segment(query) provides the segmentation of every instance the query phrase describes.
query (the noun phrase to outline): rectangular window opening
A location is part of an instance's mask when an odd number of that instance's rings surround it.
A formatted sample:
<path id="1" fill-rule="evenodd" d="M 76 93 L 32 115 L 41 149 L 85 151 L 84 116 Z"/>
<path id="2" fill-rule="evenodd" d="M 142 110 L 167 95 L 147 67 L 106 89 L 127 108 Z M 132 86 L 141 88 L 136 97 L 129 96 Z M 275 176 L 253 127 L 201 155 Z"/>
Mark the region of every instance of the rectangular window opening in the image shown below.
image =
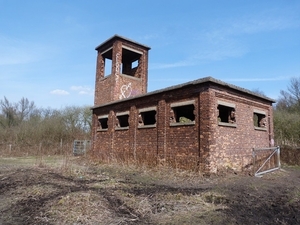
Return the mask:
<path id="1" fill-rule="evenodd" d="M 103 130 L 104 130 L 108 129 L 108 117 L 101 117 L 103 118 L 98 118 L 98 129 Z"/>
<path id="2" fill-rule="evenodd" d="M 235 112 L 235 108 L 233 107 L 222 105 L 219 104 L 217 108 L 218 110 L 218 122 L 224 123 L 235 124 L 236 122 Z"/>
<path id="3" fill-rule="evenodd" d="M 122 74 L 124 74 L 130 76 L 134 76 L 134 78 L 139 64 L 139 60 L 136 60 L 132 62 L 130 61 L 126 61 L 122 62 L 121 68 Z"/>
<path id="4" fill-rule="evenodd" d="M 117 128 L 122 127 L 120 128 L 125 127 L 129 127 L 129 115 L 127 114 L 125 115 L 120 115 L 116 117 L 116 126 Z"/>
<path id="5" fill-rule="evenodd" d="M 136 72 L 140 62 L 143 52 L 137 50 L 123 45 L 122 48 L 122 74 L 139 78 L 137 73 Z"/>
<path id="6" fill-rule="evenodd" d="M 148 111 L 140 112 L 138 119 L 139 126 L 154 125 L 156 124 L 156 110 L 150 110 L 152 111 Z"/>
<path id="7" fill-rule="evenodd" d="M 261 114 L 261 113 L 254 112 L 253 115 L 253 119 L 254 127 L 259 128 L 266 129 L 266 124 L 267 126 L 266 122 L 267 124 L 266 116 L 265 114 Z"/>
<path id="8" fill-rule="evenodd" d="M 194 113 L 195 107 L 193 104 L 178 106 L 171 107 L 170 114 L 170 123 L 178 123 L 182 124 L 193 123 L 195 122 L 195 115 Z"/>
<path id="9" fill-rule="evenodd" d="M 107 58 L 105 58 L 105 67 L 104 65 L 105 72 L 105 76 L 107 76 L 111 75 L 112 71 L 112 60 Z"/>

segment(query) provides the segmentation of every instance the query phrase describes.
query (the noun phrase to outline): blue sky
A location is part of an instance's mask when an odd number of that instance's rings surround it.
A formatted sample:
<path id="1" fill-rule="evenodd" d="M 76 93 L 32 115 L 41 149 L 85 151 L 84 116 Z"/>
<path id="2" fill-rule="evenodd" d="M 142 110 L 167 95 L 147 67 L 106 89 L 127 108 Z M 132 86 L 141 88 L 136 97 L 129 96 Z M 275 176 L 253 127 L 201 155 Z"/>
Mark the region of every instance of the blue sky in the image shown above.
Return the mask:
<path id="1" fill-rule="evenodd" d="M 96 58 L 95 47 L 112 36 L 117 34 L 151 47 L 149 54 L 149 71 L 148 92 L 208 76 L 251 90 L 260 90 L 270 98 L 278 99 L 280 90 L 287 90 L 291 77 L 300 77 L 300 1 L 284 0 L 229 0 L 225 1 L 207 0 L 187 0 L 183 1 L 151 0 L 104 1 L 100 0 L 0 0 L 0 99 L 7 98 L 12 102 L 17 102 L 23 97 L 35 102 L 36 106 L 56 108 L 71 106 L 93 105 L 94 97 Z"/>

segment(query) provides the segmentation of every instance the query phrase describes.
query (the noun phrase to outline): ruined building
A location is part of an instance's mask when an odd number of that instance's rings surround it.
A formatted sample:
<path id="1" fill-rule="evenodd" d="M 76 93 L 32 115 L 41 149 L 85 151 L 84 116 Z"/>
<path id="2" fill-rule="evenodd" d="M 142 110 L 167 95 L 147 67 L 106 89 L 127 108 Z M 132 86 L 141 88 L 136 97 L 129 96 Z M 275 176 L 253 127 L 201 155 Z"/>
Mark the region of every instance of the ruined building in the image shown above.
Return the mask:
<path id="1" fill-rule="evenodd" d="M 228 168 L 239 171 L 245 170 L 252 165 L 252 148 L 269 147 L 273 142 L 273 121 L 272 106 L 273 100 L 255 93 L 210 77 L 207 77 L 147 93 L 148 73 L 148 55 L 149 47 L 123 37 L 116 35 L 96 47 L 97 59 L 95 93 L 93 112 L 92 149 L 94 156 L 100 160 L 127 163 L 143 164 L 154 166 L 163 164 L 177 168 L 198 170 L 204 173 L 214 173 L 220 170 Z M 108 69 L 110 74 L 105 74 Z"/>

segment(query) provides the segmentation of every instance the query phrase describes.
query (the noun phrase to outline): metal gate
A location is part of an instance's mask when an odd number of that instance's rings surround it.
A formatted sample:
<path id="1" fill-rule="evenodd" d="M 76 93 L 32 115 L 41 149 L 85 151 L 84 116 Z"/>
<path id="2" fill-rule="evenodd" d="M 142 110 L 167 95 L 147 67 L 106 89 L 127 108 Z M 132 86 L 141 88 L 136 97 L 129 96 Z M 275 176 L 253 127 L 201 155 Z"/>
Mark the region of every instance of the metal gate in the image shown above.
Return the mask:
<path id="1" fill-rule="evenodd" d="M 263 174 L 274 171 L 275 170 L 280 169 L 281 164 L 280 163 L 280 148 L 278 145 L 277 147 L 265 148 L 253 148 L 253 155 L 254 175 L 256 176 L 260 176 Z"/>
<path id="2" fill-rule="evenodd" d="M 89 140 L 74 140 L 73 147 L 73 153 L 75 156 L 78 155 L 85 155 L 88 150 L 89 149 L 91 144 Z"/>

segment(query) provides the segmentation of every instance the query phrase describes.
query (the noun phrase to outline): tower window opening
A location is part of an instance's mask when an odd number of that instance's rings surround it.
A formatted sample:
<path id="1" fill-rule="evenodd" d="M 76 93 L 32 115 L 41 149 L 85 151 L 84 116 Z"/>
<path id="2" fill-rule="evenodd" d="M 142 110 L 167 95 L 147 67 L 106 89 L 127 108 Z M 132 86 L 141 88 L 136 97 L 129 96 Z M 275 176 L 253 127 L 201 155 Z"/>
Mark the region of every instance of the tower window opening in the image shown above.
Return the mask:
<path id="1" fill-rule="evenodd" d="M 136 73 L 137 69 L 139 66 L 139 61 L 142 55 L 143 54 L 139 53 L 132 49 L 127 48 L 123 46 L 122 53 L 122 74 L 123 74 L 136 77 L 138 76 Z"/>
<path id="2" fill-rule="evenodd" d="M 112 71 L 112 60 L 107 58 L 105 58 L 105 67 L 104 68 L 105 72 L 105 76 L 107 76 L 111 75 Z"/>

